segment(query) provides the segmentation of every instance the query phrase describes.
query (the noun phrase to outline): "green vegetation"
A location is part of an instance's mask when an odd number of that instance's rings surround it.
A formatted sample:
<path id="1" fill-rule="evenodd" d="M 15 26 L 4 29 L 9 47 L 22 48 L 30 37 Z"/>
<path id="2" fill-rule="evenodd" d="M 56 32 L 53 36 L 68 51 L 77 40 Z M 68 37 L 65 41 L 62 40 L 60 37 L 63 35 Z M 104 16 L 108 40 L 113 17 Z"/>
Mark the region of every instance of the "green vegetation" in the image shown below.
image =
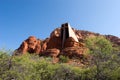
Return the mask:
<path id="1" fill-rule="evenodd" d="M 97 36 L 99 37 L 87 38 L 86 41 L 86 45 L 89 49 L 89 53 L 91 54 L 92 58 L 89 63 L 91 64 L 88 66 L 92 66 L 93 68 L 93 65 L 95 69 L 94 70 L 95 75 L 95 79 L 100 80 L 119 80 L 120 78 L 120 73 L 119 75 L 120 71 L 119 69 L 120 67 L 120 50 L 117 50 L 120 48 L 116 48 L 112 47 L 112 42 L 111 44 L 108 40 L 101 36 Z M 115 74 L 114 72 L 115 70 Z"/>
<path id="2" fill-rule="evenodd" d="M 100 50 L 103 54 L 107 54 L 111 53 L 113 48 L 112 47 L 112 43 L 102 36 L 98 36 L 98 37 L 87 38 L 86 40 L 86 44 L 89 49 L 90 49 L 90 53 L 94 53 L 95 50 Z"/>
<path id="3" fill-rule="evenodd" d="M 6 52 L 0 51 L 0 80 L 120 80 L 120 50 L 115 48 L 115 49 L 113 48 L 111 43 L 103 37 L 96 37 L 92 38 L 87 38 L 86 41 L 86 45 L 89 49 L 89 52 L 91 56 L 88 61 L 89 64 L 85 65 L 84 67 L 80 67 L 73 65 L 69 65 L 61 62 L 66 62 L 70 59 L 64 56 L 60 56 L 60 63 L 55 63 L 57 64 L 52 63 L 52 58 L 48 57 L 40 57 L 37 55 L 31 54 L 27 54 L 19 56 L 12 56 L 7 53 L 9 52 Z"/>
<path id="4" fill-rule="evenodd" d="M 62 56 L 62 54 L 59 58 L 60 62 L 65 63 L 69 61 L 69 58 L 66 56 Z"/>

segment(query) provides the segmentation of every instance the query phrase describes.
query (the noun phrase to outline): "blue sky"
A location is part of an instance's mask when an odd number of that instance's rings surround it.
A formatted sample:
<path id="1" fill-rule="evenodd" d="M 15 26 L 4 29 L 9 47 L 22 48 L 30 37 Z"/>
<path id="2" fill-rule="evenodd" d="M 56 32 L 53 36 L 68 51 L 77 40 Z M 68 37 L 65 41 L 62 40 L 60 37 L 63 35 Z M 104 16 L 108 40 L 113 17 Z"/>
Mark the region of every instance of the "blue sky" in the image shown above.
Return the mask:
<path id="1" fill-rule="evenodd" d="M 120 37 L 120 0 L 0 0 L 0 48 L 12 49 L 13 50 L 19 47 L 19 46 L 22 42 L 24 40 L 29 36 L 32 35 L 36 36 L 37 38 L 44 39 L 50 35 L 51 31 L 52 31 L 56 28 L 61 26 L 62 23 L 69 22 L 71 25 L 73 27 L 80 30 L 86 30 L 95 32 L 103 34 L 111 34 Z"/>

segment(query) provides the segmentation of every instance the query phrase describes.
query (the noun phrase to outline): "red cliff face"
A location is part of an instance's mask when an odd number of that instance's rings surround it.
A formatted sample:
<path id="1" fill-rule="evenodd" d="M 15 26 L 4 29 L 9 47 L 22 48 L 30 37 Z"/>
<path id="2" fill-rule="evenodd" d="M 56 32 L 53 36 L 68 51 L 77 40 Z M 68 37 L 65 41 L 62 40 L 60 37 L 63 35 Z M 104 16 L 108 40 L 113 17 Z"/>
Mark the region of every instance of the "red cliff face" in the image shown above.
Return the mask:
<path id="1" fill-rule="evenodd" d="M 34 36 L 30 36 L 30 37 L 27 38 L 29 39 L 24 40 L 20 46 L 16 51 L 15 54 L 24 54 L 28 52 L 30 53 L 34 53 L 39 54 L 41 50 L 41 44 L 40 46 L 41 41 L 35 37 Z"/>
<path id="2" fill-rule="evenodd" d="M 42 41 L 33 36 L 30 36 L 29 38 L 22 42 L 22 43 L 19 48 L 15 51 L 15 54 L 25 54 L 26 52 L 38 54 L 42 56 L 49 56 L 54 57 L 54 58 L 59 56 L 60 55 L 64 55 L 70 57 L 70 58 L 75 57 L 82 58 L 82 57 L 87 50 L 87 48 L 85 46 L 84 40 L 88 37 L 102 36 L 106 37 L 106 39 L 110 40 L 113 44 L 114 42 L 115 47 L 116 45 L 120 45 L 120 39 L 118 37 L 110 35 L 101 35 L 97 33 L 89 32 L 90 31 L 77 30 L 73 29 L 74 32 L 79 42 L 77 42 L 71 37 L 67 37 L 64 42 L 64 46 L 63 44 L 61 32 L 61 28 L 56 28 L 50 35 L 50 37 L 45 39 L 45 40 Z"/>

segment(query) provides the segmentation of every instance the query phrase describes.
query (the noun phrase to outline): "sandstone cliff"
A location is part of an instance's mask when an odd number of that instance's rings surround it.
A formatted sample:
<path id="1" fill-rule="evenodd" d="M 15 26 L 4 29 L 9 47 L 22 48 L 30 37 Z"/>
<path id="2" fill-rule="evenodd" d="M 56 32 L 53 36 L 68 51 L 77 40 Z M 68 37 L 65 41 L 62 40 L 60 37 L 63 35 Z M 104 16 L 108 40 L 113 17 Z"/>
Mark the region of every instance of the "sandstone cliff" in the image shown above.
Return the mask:
<path id="1" fill-rule="evenodd" d="M 87 50 L 87 48 L 84 42 L 86 38 L 91 37 L 99 36 L 103 36 L 114 44 L 113 46 L 117 46 L 120 45 L 120 38 L 116 37 L 117 36 L 107 35 L 103 35 L 96 33 L 87 31 L 79 30 L 78 30 L 71 28 L 73 32 L 72 35 L 75 34 L 73 37 L 69 35 L 71 35 L 71 34 L 69 30 L 70 24 L 69 26 L 66 22 L 65 24 L 61 24 L 63 25 L 59 28 L 56 28 L 50 35 L 50 37 L 45 39 L 44 41 L 40 40 L 33 36 L 28 37 L 28 39 L 24 40 L 18 49 L 17 48 L 14 54 L 16 55 L 23 54 L 24 54 L 28 52 L 31 53 L 39 54 L 41 56 L 50 56 L 54 58 L 56 58 L 60 56 L 61 55 L 62 55 L 66 56 L 70 58 L 74 57 L 78 57 L 78 58 L 82 59 L 82 58 L 86 52 Z M 79 40 L 77 42 L 74 37 L 75 37 Z"/>

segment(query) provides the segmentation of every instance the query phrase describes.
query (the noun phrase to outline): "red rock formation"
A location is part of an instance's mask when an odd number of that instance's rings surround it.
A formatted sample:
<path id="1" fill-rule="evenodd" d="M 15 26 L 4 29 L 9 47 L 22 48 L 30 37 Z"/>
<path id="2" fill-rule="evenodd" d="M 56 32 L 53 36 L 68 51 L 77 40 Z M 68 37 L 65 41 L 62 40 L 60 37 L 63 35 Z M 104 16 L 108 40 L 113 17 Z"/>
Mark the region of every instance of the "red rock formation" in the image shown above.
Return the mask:
<path id="1" fill-rule="evenodd" d="M 117 45 L 120 45 L 120 38 L 112 35 L 100 35 L 99 33 L 89 32 L 90 31 L 77 30 L 74 29 L 74 31 L 79 41 L 80 42 L 84 42 L 85 39 L 89 37 L 102 36 L 106 37 L 106 39 L 107 39 L 115 45 L 113 46 Z"/>
<path id="2" fill-rule="evenodd" d="M 84 55 L 87 50 L 87 48 L 74 47 L 68 47 L 64 49 L 63 49 L 61 53 L 61 55 L 68 56 L 69 58 L 78 57 L 76 58 L 81 58 L 82 59 Z"/>
<path id="3" fill-rule="evenodd" d="M 60 35 L 60 31 L 61 29 L 60 28 L 56 28 L 50 35 L 50 38 L 47 44 L 47 49 L 58 48 L 56 49 L 61 49 L 62 45 L 62 41 Z"/>
<path id="4" fill-rule="evenodd" d="M 120 45 L 120 38 L 117 37 L 112 35 L 105 35 L 105 37 L 113 43 L 114 43 L 114 46 Z"/>
<path id="5" fill-rule="evenodd" d="M 50 37 L 50 39 L 47 45 L 47 49 L 50 49 L 54 48 L 61 49 L 62 44 L 61 39 L 60 37 Z"/>
<path id="6" fill-rule="evenodd" d="M 100 35 L 100 34 L 87 31 L 81 30 L 77 30 L 73 29 L 79 41 L 80 42 L 84 42 L 85 39 L 89 37 L 101 36 Z"/>
<path id="7" fill-rule="evenodd" d="M 90 31 L 77 30 L 73 29 L 74 32 L 72 33 L 75 33 L 76 36 L 79 41 L 79 42 L 74 40 L 73 38 L 69 36 L 69 33 L 66 33 L 67 36 L 63 38 L 63 37 L 62 33 L 63 35 L 61 28 L 57 28 L 50 34 L 50 38 L 44 39 L 46 40 L 41 41 L 37 39 L 35 38 L 37 37 L 31 36 L 27 39 L 24 41 L 23 42 L 19 48 L 14 52 L 17 53 L 21 53 L 23 54 L 27 52 L 32 53 L 36 53 L 41 55 L 42 56 L 50 56 L 54 58 L 56 58 L 60 55 L 62 55 L 70 57 L 70 58 L 75 57 L 80 58 L 80 59 L 84 57 L 85 54 L 88 49 L 85 46 L 85 39 L 89 37 L 102 36 L 106 37 L 106 39 L 110 40 L 112 42 L 116 45 L 120 45 L 120 38 L 116 37 L 117 36 L 107 35 L 101 35 L 97 33 L 89 32 Z M 64 41 L 61 40 L 65 39 L 64 40 Z M 65 43 L 64 44 L 64 45 L 61 44 Z"/>
<path id="8" fill-rule="evenodd" d="M 59 49 L 54 48 L 52 49 L 48 49 L 42 52 L 43 53 L 39 55 L 43 56 L 47 56 L 54 57 L 55 58 L 59 55 L 60 51 Z"/>
<path id="9" fill-rule="evenodd" d="M 41 44 L 41 52 L 45 51 L 47 49 L 47 45 L 49 41 L 49 38 L 46 38 Z"/>
<path id="10" fill-rule="evenodd" d="M 31 53 L 35 53 L 39 54 L 41 50 L 40 40 L 38 39 L 35 38 L 37 37 L 31 36 L 29 38 L 24 41 L 16 51 L 17 54 L 17 52 L 20 53 L 24 54 L 28 52 Z"/>
<path id="11" fill-rule="evenodd" d="M 44 51 L 40 54 L 40 56 L 44 56 L 51 57 L 53 58 L 52 62 L 55 63 L 57 63 L 59 60 L 58 55 L 60 54 L 60 50 L 55 48 L 51 48 L 53 49 L 48 49 Z"/>
<path id="12" fill-rule="evenodd" d="M 69 47 L 78 47 L 79 45 L 79 43 L 75 41 L 72 37 L 69 37 L 65 42 L 64 48 Z"/>
<path id="13" fill-rule="evenodd" d="M 65 54 L 61 54 L 63 55 L 71 57 L 76 56 L 82 57 L 84 53 L 85 49 L 83 48 L 85 47 L 84 43 L 78 42 L 75 41 L 72 37 L 68 37 L 65 41 L 64 43 L 64 47 L 62 49 L 62 43 L 61 34 L 61 30 L 62 29 L 58 28 L 56 29 L 52 32 L 50 36 L 49 41 L 47 41 L 47 45 L 46 43 L 47 47 L 45 51 L 43 51 L 42 56 L 43 54 L 46 55 L 53 54 L 50 52 L 54 51 L 52 52 L 55 53 L 54 50 L 51 50 L 55 48 L 60 50 L 61 53 L 67 53 Z M 81 34 L 81 40 L 83 38 Z"/>
<path id="14" fill-rule="evenodd" d="M 56 28 L 50 35 L 50 37 L 60 37 L 61 35 L 60 36 L 61 32 L 61 28 Z"/>

